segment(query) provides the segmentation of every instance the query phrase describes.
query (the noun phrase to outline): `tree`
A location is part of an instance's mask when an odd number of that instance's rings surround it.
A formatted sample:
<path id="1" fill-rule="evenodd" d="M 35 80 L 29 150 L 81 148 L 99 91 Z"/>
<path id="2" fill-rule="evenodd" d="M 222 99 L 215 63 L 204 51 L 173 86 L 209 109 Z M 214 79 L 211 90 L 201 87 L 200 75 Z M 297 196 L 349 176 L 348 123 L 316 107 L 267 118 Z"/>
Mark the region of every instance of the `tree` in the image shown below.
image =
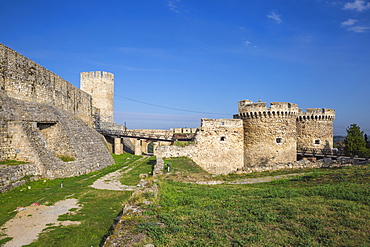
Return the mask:
<path id="1" fill-rule="evenodd" d="M 366 142 L 364 138 L 364 132 L 360 130 L 360 127 L 355 124 L 351 124 L 349 128 L 345 131 L 347 131 L 347 135 L 344 141 L 346 154 L 353 156 L 358 155 L 362 156 L 368 152 L 368 151 L 366 147 Z"/>

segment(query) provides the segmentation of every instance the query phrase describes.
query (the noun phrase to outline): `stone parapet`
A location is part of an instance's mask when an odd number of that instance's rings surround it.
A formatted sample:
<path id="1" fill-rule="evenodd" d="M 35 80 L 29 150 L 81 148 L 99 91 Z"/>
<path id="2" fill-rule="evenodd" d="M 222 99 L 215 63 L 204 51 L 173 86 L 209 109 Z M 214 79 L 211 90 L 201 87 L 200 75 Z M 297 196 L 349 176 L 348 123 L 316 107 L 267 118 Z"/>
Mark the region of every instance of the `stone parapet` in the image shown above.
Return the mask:
<path id="1" fill-rule="evenodd" d="M 277 118 L 296 117 L 298 113 L 299 109 L 297 104 L 282 102 L 271 102 L 269 107 L 267 107 L 265 102 L 261 102 L 255 103 L 249 100 L 243 100 L 238 102 L 238 118 Z"/>
<path id="2" fill-rule="evenodd" d="M 312 120 L 317 121 L 317 120 L 322 121 L 333 121 L 335 118 L 335 114 L 336 116 L 335 110 L 326 108 L 308 108 L 307 107 L 306 112 L 303 112 L 300 108 L 300 111 L 298 115 L 298 121 Z"/>

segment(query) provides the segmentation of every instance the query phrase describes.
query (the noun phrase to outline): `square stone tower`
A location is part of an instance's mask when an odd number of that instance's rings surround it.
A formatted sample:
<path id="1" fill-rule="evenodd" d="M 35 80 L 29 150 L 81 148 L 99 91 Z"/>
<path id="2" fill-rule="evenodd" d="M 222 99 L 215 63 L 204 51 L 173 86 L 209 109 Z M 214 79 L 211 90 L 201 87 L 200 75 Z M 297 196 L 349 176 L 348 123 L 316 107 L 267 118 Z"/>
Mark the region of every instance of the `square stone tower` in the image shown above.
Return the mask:
<path id="1" fill-rule="evenodd" d="M 80 73 L 80 89 L 84 91 L 92 96 L 92 105 L 100 110 L 100 118 L 101 122 L 106 122 L 113 123 L 114 121 L 114 76 L 112 73 L 97 71 L 91 72 L 84 72 Z"/>

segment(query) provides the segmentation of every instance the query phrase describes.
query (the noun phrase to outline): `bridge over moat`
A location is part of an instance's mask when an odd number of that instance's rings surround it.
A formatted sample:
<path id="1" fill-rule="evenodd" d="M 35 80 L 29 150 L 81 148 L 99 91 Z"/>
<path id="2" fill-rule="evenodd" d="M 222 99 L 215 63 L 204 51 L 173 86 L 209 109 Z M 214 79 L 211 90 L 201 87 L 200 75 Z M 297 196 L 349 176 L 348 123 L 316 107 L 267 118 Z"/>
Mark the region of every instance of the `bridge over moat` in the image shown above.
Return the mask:
<path id="1" fill-rule="evenodd" d="M 106 139 L 112 146 L 110 151 L 116 154 L 121 154 L 128 148 L 124 146 L 131 146 L 131 151 L 136 155 L 141 155 L 142 153 L 149 154 L 149 146 L 152 145 L 153 153 L 155 156 L 155 150 L 157 146 L 168 146 L 172 144 L 176 141 L 191 140 L 194 138 L 195 133 L 182 134 L 174 133 L 174 131 L 168 130 L 156 130 L 152 129 L 148 130 L 129 130 L 123 126 L 117 124 L 113 124 L 109 123 L 108 125 L 103 125 L 96 129 L 98 132 L 105 136 Z"/>
<path id="2" fill-rule="evenodd" d="M 127 138 L 133 138 L 149 140 L 154 141 L 161 141 L 172 142 L 176 141 L 173 138 L 173 134 L 165 134 L 167 135 L 152 133 L 139 132 L 128 130 L 121 130 L 103 129 L 99 129 L 98 132 L 99 132 L 105 136 L 109 136 L 115 138 L 122 138 L 126 137 Z"/>

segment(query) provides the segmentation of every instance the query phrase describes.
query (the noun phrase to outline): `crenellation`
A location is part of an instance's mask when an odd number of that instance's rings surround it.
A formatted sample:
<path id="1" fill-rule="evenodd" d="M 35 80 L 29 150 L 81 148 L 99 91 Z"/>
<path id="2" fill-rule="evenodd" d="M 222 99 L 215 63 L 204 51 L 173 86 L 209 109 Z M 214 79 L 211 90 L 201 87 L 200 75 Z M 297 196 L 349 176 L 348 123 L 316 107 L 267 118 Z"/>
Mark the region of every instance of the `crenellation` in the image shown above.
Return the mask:
<path id="1" fill-rule="evenodd" d="M 308 149 L 331 149 L 333 146 L 333 122 L 335 118 L 335 110 L 326 108 L 307 108 L 306 112 L 300 111 L 297 120 L 297 147 L 299 150 Z"/>

